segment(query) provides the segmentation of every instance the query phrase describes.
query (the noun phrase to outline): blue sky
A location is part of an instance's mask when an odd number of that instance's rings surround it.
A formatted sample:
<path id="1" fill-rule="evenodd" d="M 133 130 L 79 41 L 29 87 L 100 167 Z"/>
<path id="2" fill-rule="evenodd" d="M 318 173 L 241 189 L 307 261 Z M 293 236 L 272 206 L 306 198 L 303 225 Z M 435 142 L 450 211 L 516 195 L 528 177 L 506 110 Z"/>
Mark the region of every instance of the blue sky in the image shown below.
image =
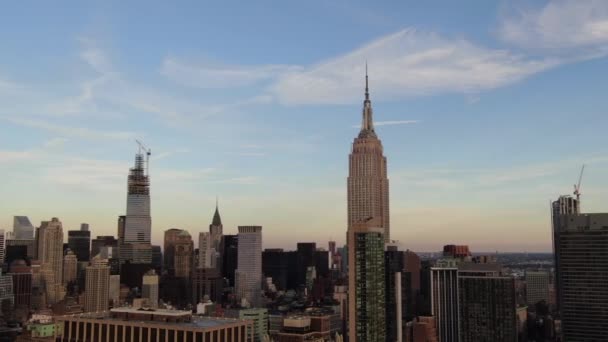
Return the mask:
<path id="1" fill-rule="evenodd" d="M 600 1 L 511 2 L 471 1 L 457 2 L 433 1 L 356 2 L 352 1 L 173 3 L 142 1 L 123 2 L 45 3 L 24 1 L 4 5 L 0 22 L 0 178 L 0 227 L 10 231 L 13 215 L 28 215 L 35 224 L 57 215 L 68 230 L 88 221 L 94 235 L 115 234 L 117 216 L 125 213 L 126 177 L 139 138 L 152 149 L 151 174 L 154 242 L 160 243 L 163 231 L 176 226 L 195 234 L 208 228 L 218 195 L 226 233 L 236 233 L 236 225 L 263 224 L 265 247 L 294 248 L 296 241 L 315 241 L 325 246 L 330 237 L 343 243 L 346 227 L 346 183 L 348 154 L 360 120 L 366 59 L 369 65 L 371 95 L 377 126 L 389 164 L 392 233 L 403 247 L 419 251 L 437 250 L 446 243 L 469 244 L 474 251 L 549 251 L 550 245 L 548 206 L 551 198 L 571 192 L 582 164 L 587 165 L 582 187 L 584 211 L 608 210 L 608 147 L 606 143 L 608 67 L 608 2 Z"/>

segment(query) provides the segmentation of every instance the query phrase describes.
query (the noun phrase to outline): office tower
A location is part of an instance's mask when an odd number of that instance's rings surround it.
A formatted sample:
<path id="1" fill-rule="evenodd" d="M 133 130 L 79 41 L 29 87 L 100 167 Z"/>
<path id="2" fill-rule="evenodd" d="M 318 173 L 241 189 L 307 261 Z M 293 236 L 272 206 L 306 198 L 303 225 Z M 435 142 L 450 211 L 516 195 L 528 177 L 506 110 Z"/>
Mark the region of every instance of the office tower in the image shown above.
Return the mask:
<path id="1" fill-rule="evenodd" d="M 90 265 L 86 268 L 86 276 L 85 297 L 84 312 L 98 312 L 107 311 L 109 307 L 109 296 L 110 274 L 110 268 L 107 263 L 107 260 L 103 259 L 96 255 L 92 260 Z"/>
<path id="2" fill-rule="evenodd" d="M 559 282 L 561 278 L 559 274 L 560 270 L 557 266 L 561 263 L 559 259 L 560 255 L 559 251 L 560 243 L 560 226 L 564 226 L 563 220 L 565 219 L 565 215 L 576 215 L 580 213 L 580 206 L 579 199 L 576 199 L 568 195 L 561 196 L 555 201 L 551 202 L 551 212 L 553 243 L 554 264 L 556 265 L 555 272 L 555 286 L 557 301 L 557 308 L 560 309 L 560 292 L 561 287 Z"/>
<path id="3" fill-rule="evenodd" d="M 169 274 L 176 277 L 187 278 L 190 276 L 193 255 L 194 251 L 192 238 L 187 231 L 173 228 L 165 231 L 164 244 L 165 268 Z"/>
<path id="4" fill-rule="evenodd" d="M 89 224 L 87 223 L 81 223 L 80 228 L 81 231 L 89 231 Z"/>
<path id="5" fill-rule="evenodd" d="M 240 302 L 244 299 L 250 304 L 255 307 L 260 305 L 261 299 L 262 271 L 262 226 L 238 226 L 238 256 L 237 269 L 235 272 L 235 283 L 237 298 Z"/>
<path id="6" fill-rule="evenodd" d="M 117 248 L 118 246 L 118 240 L 113 236 L 97 236 L 96 238 L 91 240 L 91 254 L 90 252 L 91 257 L 93 257 L 99 254 L 102 247 L 110 247 Z"/>
<path id="7" fill-rule="evenodd" d="M 219 210 L 219 206 L 216 200 L 216 207 L 212 221 L 211 225 L 209 227 L 210 239 L 211 243 L 210 244 L 210 249 L 215 253 L 221 253 L 221 245 L 223 233 L 223 226 L 220 215 Z M 211 268 L 212 267 L 219 268 L 218 262 L 221 262 L 221 257 L 213 261 Z"/>
<path id="8" fill-rule="evenodd" d="M 224 281 L 218 269 L 213 268 L 193 268 L 191 283 L 192 287 L 191 291 L 192 295 L 192 299 L 191 303 L 195 305 L 202 302 L 206 297 L 214 303 L 221 303 Z"/>
<path id="9" fill-rule="evenodd" d="M 549 291 L 551 279 L 551 274 L 547 271 L 525 271 L 526 295 L 526 300 L 529 305 L 534 305 L 540 301 L 544 301 L 548 304 L 549 298 Z"/>
<path id="10" fill-rule="evenodd" d="M 608 334 L 608 287 L 606 283 L 606 275 L 608 271 L 608 213 L 556 215 L 554 210 L 554 227 L 557 238 L 556 255 L 556 277 L 558 289 L 557 293 L 562 322 L 563 341 L 606 341 Z"/>
<path id="11" fill-rule="evenodd" d="M 191 341 L 220 342 L 226 341 L 239 342 L 249 342 L 253 340 L 247 333 L 253 331 L 254 321 L 222 318 L 200 317 L 193 316 L 191 310 L 185 311 L 162 309 L 148 311 L 130 307 L 112 308 L 105 313 L 85 313 L 66 316 L 56 317 L 56 323 L 61 326 L 57 331 L 57 338 L 53 341 L 64 342 L 104 342 L 111 341 L 134 342 L 180 342 Z"/>
<path id="12" fill-rule="evenodd" d="M 12 311 L 14 307 L 14 303 L 13 282 L 12 276 L 8 274 L 3 274 L 1 267 L 0 269 L 0 313 L 1 313 L 8 317 Z"/>
<path id="13" fill-rule="evenodd" d="M 117 230 L 118 244 L 120 245 L 124 244 L 125 236 L 125 230 L 126 216 L 122 215 L 118 217 L 117 224 Z"/>
<path id="14" fill-rule="evenodd" d="M 9 262 L 18 259 L 26 259 L 30 260 L 35 258 L 37 246 L 36 240 L 32 239 L 6 239 L 6 247 L 5 260 Z"/>
<path id="15" fill-rule="evenodd" d="M 20 240 L 30 240 L 34 239 L 34 228 L 32 224 L 27 216 L 14 216 L 13 231 L 13 239 Z"/>
<path id="16" fill-rule="evenodd" d="M 13 285 L 12 283 L 14 302 L 14 318 L 18 321 L 24 322 L 29 318 L 31 313 L 32 291 L 32 274 L 31 267 L 23 260 L 14 260 L 9 266 L 9 273 L 8 275 L 12 277 Z"/>
<path id="17" fill-rule="evenodd" d="M 64 286 L 71 282 L 76 281 L 77 277 L 77 266 L 78 262 L 76 256 L 69 248 L 63 260 L 63 284 Z"/>
<path id="18" fill-rule="evenodd" d="M 120 280 L 120 275 L 118 274 L 110 274 L 109 279 L 109 299 L 112 304 L 112 307 L 117 307 L 121 305 L 120 298 L 120 291 L 121 287 Z"/>
<path id="19" fill-rule="evenodd" d="M 411 300 L 407 291 L 405 265 L 405 252 L 399 251 L 395 248 L 389 248 L 384 252 L 385 264 L 385 295 L 386 337 L 387 341 L 397 341 L 399 332 L 398 328 L 399 324 L 403 325 L 406 321 L 404 315 L 406 311 L 406 305 Z"/>
<path id="20" fill-rule="evenodd" d="M 235 272 L 238 266 L 238 235 L 224 235 L 222 245 L 222 276 L 227 279 L 229 286 L 235 286 Z"/>
<path id="21" fill-rule="evenodd" d="M 119 237 L 123 235 L 123 242 L 124 246 L 120 246 L 121 250 L 121 264 L 127 260 L 134 264 L 151 264 L 151 219 L 150 196 L 150 187 L 148 171 L 149 166 L 148 160 L 144 161 L 144 151 L 149 158 L 150 153 L 140 146 L 139 150 L 135 157 L 135 162 L 134 167 L 130 169 L 128 180 L 127 208 L 124 220 L 124 227 L 121 227 L 121 223 L 119 219 Z"/>
<path id="22" fill-rule="evenodd" d="M 90 261 L 90 231 L 86 230 L 72 230 L 68 232 L 68 247 L 76 256 L 79 262 L 86 262 Z"/>
<path id="23" fill-rule="evenodd" d="M 156 245 L 152 245 L 152 266 L 155 270 L 157 274 L 161 274 L 163 262 L 163 256 L 161 248 L 161 246 Z"/>
<path id="24" fill-rule="evenodd" d="M 213 243 L 209 232 L 199 232 L 198 249 L 198 268 L 211 268 L 215 266 L 215 264 L 212 265 L 212 252 L 213 250 L 212 245 Z"/>
<path id="25" fill-rule="evenodd" d="M 5 260 L 5 250 L 6 246 L 5 239 L 5 234 L 4 230 L 0 229 L 0 266 Z"/>
<path id="26" fill-rule="evenodd" d="M 42 283 L 46 293 L 46 298 L 47 304 L 51 305 L 63 299 L 63 286 L 62 282 L 63 268 L 63 231 L 61 221 L 57 218 L 52 218 L 52 221 L 43 221 L 38 231 L 38 257 L 40 261 L 41 277 Z"/>
<path id="27" fill-rule="evenodd" d="M 316 250 L 316 243 L 312 243 L 298 242 L 297 245 L 296 257 L 297 267 L 297 285 L 300 286 L 305 285 L 306 279 L 306 272 L 309 266 L 315 266 L 314 254 Z"/>
<path id="28" fill-rule="evenodd" d="M 516 304 L 515 285 L 513 277 L 501 275 L 499 265 L 494 264 L 460 264 L 458 278 L 459 292 L 459 311 L 460 327 L 459 342 L 496 341 L 517 341 L 516 310 Z"/>
<path id="29" fill-rule="evenodd" d="M 295 289 L 296 282 L 294 278 L 290 283 L 289 275 L 290 263 L 290 257 L 295 253 L 291 252 L 286 252 L 282 249 L 265 249 L 262 253 L 262 270 L 264 277 L 268 277 L 272 278 L 273 282 L 276 286 L 278 290 L 282 290 Z"/>
<path id="30" fill-rule="evenodd" d="M 375 218 L 349 226 L 348 234 L 349 286 L 349 318 L 348 322 L 349 341 L 358 342 L 368 342 L 385 341 L 386 334 L 385 309 L 385 275 L 384 252 L 384 227 L 380 226 L 382 222 L 382 218 Z"/>
<path id="31" fill-rule="evenodd" d="M 373 122 L 373 113 L 369 93 L 367 71 L 366 78 L 365 99 L 363 103 L 363 115 L 360 133 L 354 140 L 349 158 L 348 195 L 348 227 L 371 217 L 379 219 L 378 226 L 384 229 L 384 236 L 386 242 L 390 241 L 389 202 L 389 184 L 387 176 L 387 161 L 383 154 L 383 147 L 375 132 Z"/>
<path id="32" fill-rule="evenodd" d="M 27 265 L 26 261 L 21 259 L 22 260 L 15 260 L 10 264 L 9 273 L 12 277 L 13 282 L 14 304 L 16 310 L 22 309 L 28 313 L 31 306 L 32 284 L 32 272 L 31 267 Z"/>
<path id="33" fill-rule="evenodd" d="M 154 270 L 150 270 L 145 274 L 143 278 L 142 293 L 142 298 L 148 299 L 148 302 L 151 307 L 154 308 L 158 307 L 159 293 L 159 277 Z"/>
<path id="34" fill-rule="evenodd" d="M 455 342 L 459 341 L 458 326 L 459 317 L 458 304 L 458 268 L 457 261 L 453 259 L 439 260 L 435 266 L 430 268 L 431 309 L 436 321 L 439 340 L 442 342 Z"/>
<path id="35" fill-rule="evenodd" d="M 314 266 L 316 270 L 317 275 L 322 278 L 329 278 L 329 252 L 324 250 L 319 250 L 319 249 L 314 252 Z"/>
<path id="36" fill-rule="evenodd" d="M 409 276 L 410 280 L 409 285 L 410 285 L 407 294 L 407 305 L 404 314 L 405 319 L 409 320 L 421 314 L 421 302 L 420 304 L 421 290 L 421 261 L 419 256 L 414 252 L 410 250 L 406 250 L 404 254 L 404 264 L 405 270 Z"/>

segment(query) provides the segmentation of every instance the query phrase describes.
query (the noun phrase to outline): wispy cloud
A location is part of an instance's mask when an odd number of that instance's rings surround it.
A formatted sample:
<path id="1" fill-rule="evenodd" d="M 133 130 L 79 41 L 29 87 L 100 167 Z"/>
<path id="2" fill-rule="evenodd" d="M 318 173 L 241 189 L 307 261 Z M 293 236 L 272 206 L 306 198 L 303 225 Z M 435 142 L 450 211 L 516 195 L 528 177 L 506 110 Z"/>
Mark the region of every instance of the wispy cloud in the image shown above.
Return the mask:
<path id="1" fill-rule="evenodd" d="M 100 130 L 83 127 L 72 126 L 52 123 L 44 120 L 36 119 L 4 118 L 6 120 L 14 124 L 34 128 L 45 130 L 56 134 L 68 137 L 76 137 L 86 139 L 132 140 L 139 136 L 137 133 L 128 131 Z"/>
<path id="2" fill-rule="evenodd" d="M 545 5 L 539 8 L 508 8 L 503 16 L 499 29 L 499 34 L 503 40 L 523 47 L 535 49 L 571 50 L 576 53 L 589 53 L 588 48 L 604 54 L 608 51 L 608 2 L 601 0 L 560 0 L 558 1 L 550 1 Z"/>
<path id="3" fill-rule="evenodd" d="M 560 61 L 555 59 L 533 59 L 505 50 L 498 50 L 476 45 L 464 39 L 449 39 L 434 33 L 422 32 L 412 29 L 406 29 L 380 38 L 349 53 L 326 61 L 300 71 L 288 72 L 280 75 L 270 91 L 284 104 L 316 104 L 349 103 L 355 102 L 362 91 L 365 60 L 369 60 L 371 94 L 380 94 L 384 98 L 395 98 L 446 93 L 472 94 L 517 82 L 531 75 L 559 65 Z"/>
<path id="4" fill-rule="evenodd" d="M 170 151 L 166 151 L 152 154 L 150 160 L 155 161 L 156 161 L 171 157 L 179 154 L 190 153 L 190 149 L 184 148 L 180 148 Z"/>
<path id="5" fill-rule="evenodd" d="M 160 73 L 173 81 L 189 86 L 193 86 L 203 88 L 217 88 L 238 87 L 250 85 L 265 80 L 271 79 L 283 73 L 300 69 L 298 66 L 279 65 L 244 66 L 206 63 L 188 63 L 177 59 L 173 57 L 168 57 L 163 61 Z"/>
<path id="6" fill-rule="evenodd" d="M 388 121 L 374 121 L 374 126 L 386 126 L 399 125 L 403 125 L 416 124 L 420 122 L 419 120 L 390 120 Z M 358 124 L 356 125 L 352 125 L 353 128 L 358 128 L 362 125 Z"/>

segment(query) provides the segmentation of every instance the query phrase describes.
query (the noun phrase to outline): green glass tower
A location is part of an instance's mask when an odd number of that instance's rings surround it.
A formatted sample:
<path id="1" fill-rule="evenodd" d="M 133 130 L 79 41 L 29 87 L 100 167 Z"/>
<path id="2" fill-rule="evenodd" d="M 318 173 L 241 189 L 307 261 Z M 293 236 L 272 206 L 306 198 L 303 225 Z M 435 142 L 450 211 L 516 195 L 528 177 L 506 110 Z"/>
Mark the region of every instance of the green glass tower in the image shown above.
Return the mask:
<path id="1" fill-rule="evenodd" d="M 348 229 L 349 277 L 349 341 L 358 342 L 383 342 L 386 338 L 385 297 L 384 230 L 379 224 L 379 219 L 371 219 L 355 224 Z"/>

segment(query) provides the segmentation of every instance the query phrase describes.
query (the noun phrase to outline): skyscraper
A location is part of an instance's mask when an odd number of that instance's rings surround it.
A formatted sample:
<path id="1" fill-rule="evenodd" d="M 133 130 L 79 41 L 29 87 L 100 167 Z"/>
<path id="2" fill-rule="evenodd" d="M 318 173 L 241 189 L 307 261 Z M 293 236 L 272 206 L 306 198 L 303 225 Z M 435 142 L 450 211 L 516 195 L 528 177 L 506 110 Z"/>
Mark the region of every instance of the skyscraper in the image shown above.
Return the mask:
<path id="1" fill-rule="evenodd" d="M 551 274 L 547 271 L 525 271 L 526 293 L 526 300 L 529 305 L 534 305 L 539 302 L 544 300 L 547 304 L 549 300 L 549 290 L 550 286 Z"/>
<path id="2" fill-rule="evenodd" d="M 458 276 L 459 290 L 459 342 L 496 341 L 517 341 L 516 314 L 516 299 L 514 277 L 501 275 L 498 264 L 461 264 Z M 581 341 L 569 339 L 566 341 Z"/>
<path id="3" fill-rule="evenodd" d="M 57 218 L 52 218 L 52 221 L 43 221 L 38 231 L 38 255 L 41 265 L 41 271 L 43 287 L 46 291 L 46 298 L 47 304 L 51 305 L 63 299 L 63 286 L 62 282 L 63 268 L 63 231 L 61 221 Z"/>
<path id="4" fill-rule="evenodd" d="M 150 306 L 154 308 L 158 307 L 159 293 L 159 277 L 154 270 L 150 270 L 144 275 L 142 283 L 143 283 L 142 288 L 142 298 L 147 298 Z"/>
<path id="5" fill-rule="evenodd" d="M 557 239 L 555 252 L 558 302 L 561 314 L 563 341 L 605 341 L 608 334 L 608 286 L 606 286 L 606 277 L 608 270 L 608 213 L 581 214 L 577 212 L 564 215 L 556 214 L 555 208 L 564 208 L 554 201 L 554 235 Z"/>
<path id="6" fill-rule="evenodd" d="M 15 309 L 19 310 L 23 309 L 28 313 L 31 305 L 32 287 L 32 270 L 23 259 L 13 261 L 10 265 L 10 274 L 13 280 L 13 288 Z"/>
<path id="7" fill-rule="evenodd" d="M 106 260 L 96 255 L 92 260 L 90 265 L 86 267 L 85 303 L 84 308 L 84 312 L 98 312 L 107 311 L 109 307 L 109 296 L 110 274 L 110 268 L 108 265 Z"/>
<path id="8" fill-rule="evenodd" d="M 168 274 L 176 277 L 187 278 L 190 276 L 192 256 L 193 256 L 193 242 L 189 233 L 184 230 L 173 228 L 165 231 L 164 244 L 165 269 L 167 270 Z"/>
<path id="9" fill-rule="evenodd" d="M 151 264 L 151 219 L 150 196 L 150 187 L 148 171 L 148 164 L 144 160 L 144 151 L 141 147 L 135 157 L 135 162 L 134 167 L 130 169 L 128 180 L 127 211 L 124 221 L 124 230 L 120 233 L 120 221 L 119 224 L 119 238 L 122 232 L 123 237 L 122 241 L 124 245 L 120 246 L 121 252 L 121 265 L 126 259 L 135 264 Z"/>
<path id="10" fill-rule="evenodd" d="M 102 247 L 118 247 L 118 242 L 114 236 L 97 236 L 96 238 L 91 240 L 91 251 L 90 256 L 94 257 L 98 254 L 99 254 Z"/>
<path id="11" fill-rule="evenodd" d="M 358 342 L 376 342 L 385 341 L 386 335 L 385 288 L 384 236 L 384 229 L 379 226 L 381 219 L 375 218 L 360 223 L 356 223 L 349 227 L 348 234 L 349 290 L 348 298 L 349 304 L 348 313 L 349 341 Z"/>
<path id="12" fill-rule="evenodd" d="M 559 292 L 561 288 L 560 283 L 561 277 L 559 273 L 560 271 L 559 267 L 556 266 L 560 264 L 560 254 L 559 250 L 560 246 L 560 228 L 564 223 L 565 215 L 576 215 L 580 213 L 580 205 L 579 200 L 567 195 L 561 196 L 555 201 L 551 202 L 551 212 L 553 245 L 555 270 L 555 276 L 557 304 L 558 310 L 560 307 L 560 300 L 559 302 L 560 293 Z"/>
<path id="13" fill-rule="evenodd" d="M 77 257 L 78 261 L 82 262 L 86 262 L 90 261 L 90 242 L 91 240 L 90 235 L 90 231 L 80 229 L 82 230 L 72 230 L 68 231 L 68 246 Z"/>
<path id="14" fill-rule="evenodd" d="M 3 229 L 0 229 L 0 266 L 5 260 L 6 246 L 5 233 Z"/>
<path id="15" fill-rule="evenodd" d="M 213 252 L 211 234 L 208 232 L 200 232 L 198 240 L 198 268 L 211 268 L 216 265 L 212 265 L 212 250 Z"/>
<path id="16" fill-rule="evenodd" d="M 221 244 L 223 233 L 223 226 L 220 215 L 219 210 L 219 206 L 216 200 L 216 207 L 212 221 L 211 225 L 209 227 L 209 231 L 211 244 L 210 247 L 213 253 L 219 253 L 221 250 Z M 218 268 L 218 265 L 212 265 L 212 267 Z M 216 261 L 220 261 L 219 257 Z"/>
<path id="17" fill-rule="evenodd" d="M 238 266 L 238 235 L 226 235 L 223 237 L 222 248 L 222 271 L 221 273 L 224 278 L 226 278 L 229 286 L 235 286 L 235 272 Z"/>
<path id="18" fill-rule="evenodd" d="M 13 231 L 13 235 L 14 233 L 13 239 L 22 240 L 28 240 L 34 238 L 34 228 L 32 224 L 27 216 L 14 216 Z"/>
<path id="19" fill-rule="evenodd" d="M 406 306 L 411 299 L 406 290 L 405 252 L 398 251 L 396 247 L 389 247 L 385 252 L 385 291 L 386 331 L 387 341 L 397 341 L 399 334 L 398 327 L 407 322 L 404 315 L 406 311 Z M 397 284 L 402 285 L 397 289 Z M 401 324 L 398 320 L 401 319 Z M 396 278 L 400 278 L 398 281 Z"/>
<path id="20" fill-rule="evenodd" d="M 237 269 L 235 272 L 235 282 L 236 292 L 238 300 L 246 299 L 253 307 L 260 305 L 262 280 L 262 226 L 238 226 L 238 256 Z"/>
<path id="21" fill-rule="evenodd" d="M 374 130 L 373 115 L 368 86 L 368 77 L 366 72 L 365 99 L 363 103 L 362 124 L 359 135 L 354 140 L 349 160 L 348 192 L 347 196 L 348 204 L 348 228 L 355 224 L 371 217 L 379 219 L 378 227 L 383 228 L 385 241 L 390 241 L 389 200 L 389 184 L 387 176 L 387 161 L 383 153 L 383 147 Z"/>
<path id="22" fill-rule="evenodd" d="M 431 267 L 430 272 L 431 304 L 432 316 L 434 316 L 436 321 L 438 334 L 440 342 L 455 342 L 459 341 L 458 324 L 459 320 L 458 301 L 458 270 L 457 261 L 453 259 L 439 260 L 435 267 Z"/>
<path id="23" fill-rule="evenodd" d="M 77 280 L 77 273 L 78 267 L 77 269 L 78 261 L 76 256 L 69 248 L 64 256 L 63 263 L 63 282 L 64 286 L 69 283 Z"/>

